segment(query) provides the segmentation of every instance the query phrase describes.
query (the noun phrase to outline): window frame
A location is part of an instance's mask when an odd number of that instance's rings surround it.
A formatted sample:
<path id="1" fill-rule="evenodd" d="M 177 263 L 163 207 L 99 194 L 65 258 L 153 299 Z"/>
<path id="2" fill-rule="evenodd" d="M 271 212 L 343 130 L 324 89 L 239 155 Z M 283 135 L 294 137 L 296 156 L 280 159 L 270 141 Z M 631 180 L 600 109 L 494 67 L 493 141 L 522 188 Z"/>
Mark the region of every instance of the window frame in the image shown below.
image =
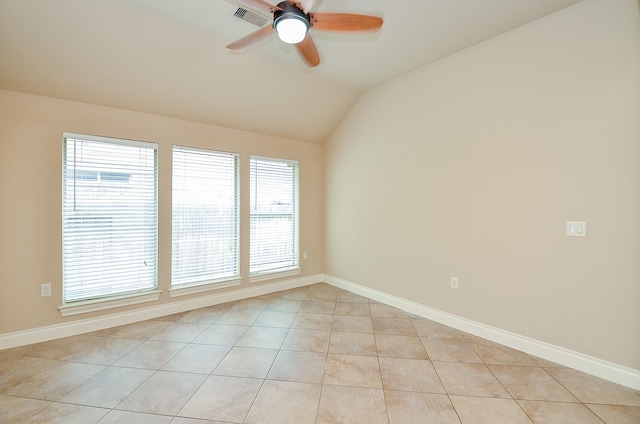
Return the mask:
<path id="1" fill-rule="evenodd" d="M 250 198 L 249 205 L 249 226 L 250 230 L 249 239 L 250 246 L 249 265 L 249 281 L 252 283 L 272 279 L 298 275 L 301 273 L 300 256 L 300 165 L 298 160 L 270 157 L 255 155 L 251 155 L 249 159 L 249 175 L 250 173 L 249 194 Z M 294 193 L 292 197 L 293 219 L 293 237 L 291 251 L 292 249 L 292 265 L 283 267 L 259 270 L 252 270 L 252 256 L 251 252 L 255 245 L 252 228 L 253 220 L 253 215 L 260 215 L 253 213 L 253 199 L 250 197 L 256 195 L 252 186 L 254 180 L 253 171 L 254 173 L 253 161 L 275 162 L 274 163 L 288 164 L 294 167 L 292 186 Z"/>
<path id="2" fill-rule="evenodd" d="M 62 273 L 62 306 L 58 308 L 63 316 L 72 315 L 155 300 L 159 299 L 158 280 L 158 217 L 159 213 L 158 174 L 158 143 L 65 132 L 62 139 Z M 126 291 L 126 283 L 120 283 L 120 290 L 102 292 L 98 289 L 95 294 L 73 295 L 71 284 L 85 284 L 71 281 L 81 279 L 80 275 L 92 269 L 91 260 L 87 260 L 87 250 L 73 241 L 73 237 L 84 233 L 82 219 L 97 213 L 105 218 L 111 214 L 111 219 L 122 220 L 123 216 L 130 216 L 132 210 L 116 207 L 109 203 L 109 196 L 98 197 L 106 191 L 114 191 L 109 195 L 116 199 L 120 199 L 124 190 L 134 191 L 140 188 L 144 188 L 144 195 L 135 197 L 140 203 L 135 211 L 144 223 L 141 227 L 131 227 L 129 223 L 120 223 L 111 232 L 103 233 L 120 243 L 121 239 L 113 235 L 119 229 L 144 229 L 143 255 L 136 258 L 144 260 L 146 269 L 148 259 L 152 263 L 153 269 L 145 273 L 144 284 Z M 117 155 L 123 153 L 113 149 L 114 158 L 88 165 L 89 169 L 81 170 L 81 179 L 76 178 L 78 167 L 85 165 L 75 157 L 69 160 L 68 155 L 76 151 L 78 142 L 84 142 L 96 148 L 101 144 L 105 146 L 127 146 L 141 149 L 138 153 L 153 154 L 152 158 L 147 157 L 146 161 L 153 160 L 153 171 L 148 164 L 132 165 L 117 161 Z M 70 211 L 69 201 L 77 202 L 76 196 L 91 194 L 96 200 L 85 200 L 85 206 L 95 208 L 82 211 Z M 144 181 L 137 186 L 125 187 L 133 176 L 141 175 Z M 138 169 L 140 174 L 130 174 L 125 177 L 126 172 L 114 172 L 111 168 L 126 169 L 130 165 L 133 173 Z M 71 249 L 77 249 L 79 258 L 74 264 Z M 70 223 L 76 220 L 81 227 L 75 231 Z M 94 228 L 89 235 L 93 237 L 102 237 Z M 112 265 L 104 265 L 97 270 L 113 269 Z M 101 277 L 92 281 L 99 287 L 108 287 L 96 281 Z M 73 201 L 67 198 L 69 189 L 72 190 Z M 134 152 L 125 159 L 136 160 Z M 76 143 L 72 149 L 67 145 L 70 141 Z M 126 251 L 126 247 L 118 246 L 119 252 Z M 69 181 L 69 171 L 73 172 L 73 180 Z M 77 186 L 78 181 L 85 182 L 85 186 Z M 131 270 L 127 264 L 122 270 Z"/>
<path id="3" fill-rule="evenodd" d="M 220 289 L 239 285 L 242 279 L 240 275 L 240 228 L 241 224 L 240 207 L 240 154 L 236 153 L 190 146 L 172 145 L 172 185 L 171 189 L 172 197 L 172 210 L 171 273 L 171 286 L 170 293 L 172 297 L 197 293 L 213 289 Z M 232 230 L 235 234 L 235 269 L 232 275 L 215 276 L 213 273 L 206 276 L 195 277 L 189 280 L 174 283 L 175 273 L 175 242 L 176 230 L 175 215 L 176 167 L 176 151 L 187 155 L 191 154 L 218 155 L 227 156 L 233 160 L 233 203 L 235 223 Z"/>

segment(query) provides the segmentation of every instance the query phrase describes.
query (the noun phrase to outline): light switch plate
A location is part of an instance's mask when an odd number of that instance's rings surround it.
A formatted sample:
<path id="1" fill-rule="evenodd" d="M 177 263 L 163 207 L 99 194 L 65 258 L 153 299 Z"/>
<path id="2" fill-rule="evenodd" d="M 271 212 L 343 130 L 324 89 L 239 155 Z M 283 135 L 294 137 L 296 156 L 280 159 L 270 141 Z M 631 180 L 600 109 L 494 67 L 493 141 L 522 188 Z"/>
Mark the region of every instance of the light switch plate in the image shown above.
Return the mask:
<path id="1" fill-rule="evenodd" d="M 587 223 L 584 221 L 566 221 L 566 235 L 573 237 L 587 237 Z"/>

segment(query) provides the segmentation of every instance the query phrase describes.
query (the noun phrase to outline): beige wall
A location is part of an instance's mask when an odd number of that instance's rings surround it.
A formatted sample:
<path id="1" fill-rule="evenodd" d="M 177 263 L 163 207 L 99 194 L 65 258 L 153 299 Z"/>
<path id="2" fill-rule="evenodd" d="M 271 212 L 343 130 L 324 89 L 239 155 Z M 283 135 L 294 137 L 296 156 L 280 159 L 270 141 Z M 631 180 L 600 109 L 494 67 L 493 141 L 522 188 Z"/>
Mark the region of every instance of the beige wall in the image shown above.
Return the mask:
<path id="1" fill-rule="evenodd" d="M 323 148 L 319 145 L 114 109 L 4 91 L 0 91 L 0 334 L 98 316 L 128 310 L 124 308 L 62 319 L 57 307 L 61 305 L 61 201 L 62 135 L 64 131 L 158 142 L 159 146 L 159 285 L 162 294 L 158 304 L 189 298 L 169 298 L 171 249 L 171 145 L 176 144 L 236 152 L 241 154 L 241 254 L 241 272 L 244 277 L 248 276 L 248 190 L 248 167 L 250 154 L 299 160 L 300 164 L 301 251 L 309 251 L 308 260 L 302 262 L 302 277 L 322 273 L 324 261 L 323 196 Z M 40 298 L 40 283 L 52 282 L 53 297 Z M 245 278 L 241 288 L 250 286 Z M 136 308 L 145 308 L 151 305 L 143 304 Z"/>
<path id="2" fill-rule="evenodd" d="M 640 22 L 636 0 L 587 0 L 582 3 L 370 90 L 360 99 L 326 145 L 326 274 L 508 331 L 640 370 Z M 566 220 L 588 221 L 588 238 L 565 237 Z M 459 290 L 449 288 L 449 276 L 459 277 Z"/>

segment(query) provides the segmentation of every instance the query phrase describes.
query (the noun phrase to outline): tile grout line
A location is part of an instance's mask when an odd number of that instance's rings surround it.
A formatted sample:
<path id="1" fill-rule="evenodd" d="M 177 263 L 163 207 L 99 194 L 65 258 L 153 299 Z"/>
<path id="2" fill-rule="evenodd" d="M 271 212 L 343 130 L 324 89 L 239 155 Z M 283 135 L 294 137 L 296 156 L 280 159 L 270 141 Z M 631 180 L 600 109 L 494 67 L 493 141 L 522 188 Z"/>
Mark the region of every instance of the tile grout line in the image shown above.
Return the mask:
<path id="1" fill-rule="evenodd" d="M 430 363 L 433 368 L 436 375 L 445 392 L 445 396 L 447 397 L 448 401 L 452 408 L 459 422 L 463 423 L 462 419 L 459 414 L 447 389 L 442 379 L 435 366 L 433 366 L 433 362 L 427 348 L 419 335 L 418 329 L 417 329 L 413 320 L 410 320 L 411 324 L 418 335 L 418 337 L 429 359 L 428 359 Z"/>

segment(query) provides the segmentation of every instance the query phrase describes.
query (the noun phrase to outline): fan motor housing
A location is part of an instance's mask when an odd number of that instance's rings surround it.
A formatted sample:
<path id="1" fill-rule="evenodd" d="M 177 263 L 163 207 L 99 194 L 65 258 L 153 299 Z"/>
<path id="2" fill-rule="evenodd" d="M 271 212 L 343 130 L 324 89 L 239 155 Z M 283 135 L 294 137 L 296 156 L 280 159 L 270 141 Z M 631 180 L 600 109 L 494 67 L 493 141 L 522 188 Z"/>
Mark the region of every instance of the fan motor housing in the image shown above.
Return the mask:
<path id="1" fill-rule="evenodd" d="M 288 1 L 284 1 L 276 5 L 282 10 L 275 10 L 273 14 L 274 20 L 273 26 L 276 28 L 278 22 L 282 19 L 297 19 L 303 21 L 306 25 L 310 29 L 311 23 L 309 14 L 305 14 L 303 10 L 292 4 Z"/>

